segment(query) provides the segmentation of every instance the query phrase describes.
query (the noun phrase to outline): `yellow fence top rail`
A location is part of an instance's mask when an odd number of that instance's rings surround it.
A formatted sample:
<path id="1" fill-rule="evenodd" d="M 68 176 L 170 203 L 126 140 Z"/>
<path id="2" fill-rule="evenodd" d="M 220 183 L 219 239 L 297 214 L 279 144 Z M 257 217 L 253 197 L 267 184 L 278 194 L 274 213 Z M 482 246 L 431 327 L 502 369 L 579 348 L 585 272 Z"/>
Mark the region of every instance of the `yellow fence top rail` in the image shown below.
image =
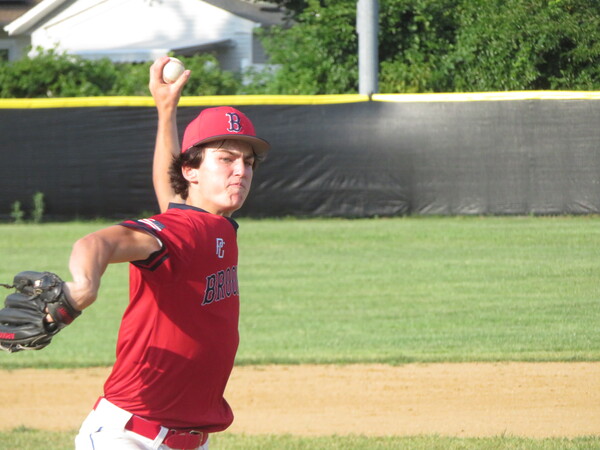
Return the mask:
<path id="1" fill-rule="evenodd" d="M 370 99 L 367 95 L 301 95 L 293 96 L 283 95 L 279 96 L 267 95 L 254 95 L 244 96 L 240 95 L 224 96 L 185 96 L 180 99 L 179 106 L 257 105 L 309 105 L 365 102 Z M 21 109 L 95 107 L 154 107 L 154 102 L 151 96 L 112 97 L 107 96 L 103 97 L 81 97 L 57 98 L 9 99 L 0 99 L 0 109 Z"/>
<path id="2" fill-rule="evenodd" d="M 372 101 L 381 102 L 455 102 L 488 101 L 543 100 L 600 100 L 600 91 L 509 91 L 505 92 L 449 93 L 395 94 L 375 94 L 371 96 L 355 94 L 339 95 L 260 95 L 202 96 L 185 96 L 181 98 L 179 106 L 209 106 L 230 105 L 234 106 L 253 105 L 314 105 L 355 103 Z M 154 102 L 151 96 L 105 96 L 101 97 L 36 98 L 0 99 L 0 109 L 29 109 L 95 107 L 154 107 Z"/>
<path id="3" fill-rule="evenodd" d="M 504 91 L 500 92 L 455 93 L 432 93 L 410 94 L 372 94 L 372 101 L 389 102 L 458 102 L 481 101 L 504 101 L 527 100 L 579 100 L 600 99 L 600 91 Z"/>

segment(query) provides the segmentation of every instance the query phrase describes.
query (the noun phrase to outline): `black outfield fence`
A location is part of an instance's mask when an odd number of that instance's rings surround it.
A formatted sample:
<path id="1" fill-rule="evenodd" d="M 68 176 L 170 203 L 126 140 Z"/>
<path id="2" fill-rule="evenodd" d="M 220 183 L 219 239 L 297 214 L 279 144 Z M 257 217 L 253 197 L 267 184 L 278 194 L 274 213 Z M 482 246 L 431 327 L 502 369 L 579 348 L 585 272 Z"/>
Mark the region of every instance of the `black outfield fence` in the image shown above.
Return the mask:
<path id="1" fill-rule="evenodd" d="M 185 126 L 202 108 L 223 104 L 237 107 L 251 117 L 259 135 L 270 141 L 274 150 L 256 173 L 250 198 L 237 216 L 265 217 L 288 216 L 360 217 L 418 214 L 584 214 L 600 212 L 600 92 L 514 92 L 510 93 L 465 94 L 377 95 L 370 99 L 363 96 L 253 97 L 190 97 L 182 99 L 178 120 L 181 135 Z M 157 211 L 151 184 L 151 168 L 157 115 L 150 98 L 98 98 L 94 99 L 0 100 L 0 218 L 8 219 L 13 202 L 19 200 L 27 211 L 36 192 L 43 192 L 46 205 L 45 217 L 54 219 L 131 217 Z"/>

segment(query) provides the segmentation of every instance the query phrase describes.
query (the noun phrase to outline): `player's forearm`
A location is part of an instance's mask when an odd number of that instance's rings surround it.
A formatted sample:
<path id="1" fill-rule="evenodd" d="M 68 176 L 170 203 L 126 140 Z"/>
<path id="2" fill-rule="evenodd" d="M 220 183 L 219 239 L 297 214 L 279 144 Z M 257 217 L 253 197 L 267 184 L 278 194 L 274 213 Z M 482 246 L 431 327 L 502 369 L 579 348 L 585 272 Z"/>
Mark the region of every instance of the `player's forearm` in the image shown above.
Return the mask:
<path id="1" fill-rule="evenodd" d="M 150 68 L 150 75 L 149 88 L 154 100 L 158 113 L 158 124 L 154 155 L 153 172 L 153 183 L 161 213 L 166 210 L 169 202 L 180 200 L 171 187 L 169 171 L 173 156 L 179 155 L 179 142 L 176 117 L 178 104 L 183 88 L 190 76 L 190 71 L 186 70 L 175 83 L 166 83 L 162 76 L 163 69 L 169 60 L 166 56 L 156 60 Z"/>
<path id="2" fill-rule="evenodd" d="M 66 291 L 68 295 L 77 309 L 82 310 L 90 305 L 96 300 L 100 285 L 101 278 L 107 268 L 111 255 L 114 251 L 113 246 L 107 241 L 93 234 L 85 237 L 79 240 L 74 244 L 69 263 L 69 267 L 72 275 L 72 281 L 66 283 Z"/>
<path id="3" fill-rule="evenodd" d="M 174 156 L 179 153 L 178 134 L 176 122 L 176 110 L 159 111 L 159 116 L 153 163 L 153 183 L 161 213 L 167 209 L 168 203 L 174 199 L 175 195 L 170 183 L 169 169 Z"/>

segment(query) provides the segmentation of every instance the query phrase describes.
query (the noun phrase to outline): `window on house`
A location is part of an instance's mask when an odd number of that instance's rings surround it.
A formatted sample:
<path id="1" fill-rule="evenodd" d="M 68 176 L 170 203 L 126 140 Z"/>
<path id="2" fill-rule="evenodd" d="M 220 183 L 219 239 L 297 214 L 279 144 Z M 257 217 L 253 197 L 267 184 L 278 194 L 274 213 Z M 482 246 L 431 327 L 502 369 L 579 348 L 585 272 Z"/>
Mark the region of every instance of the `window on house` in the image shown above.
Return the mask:
<path id="1" fill-rule="evenodd" d="M 253 36 L 252 44 L 253 50 L 253 58 L 252 64 L 264 64 L 268 62 L 268 58 L 262 45 L 262 44 L 256 36 Z"/>
<path id="2" fill-rule="evenodd" d="M 9 57 L 9 50 L 7 49 L 0 49 L 0 62 L 4 62 L 8 61 Z"/>

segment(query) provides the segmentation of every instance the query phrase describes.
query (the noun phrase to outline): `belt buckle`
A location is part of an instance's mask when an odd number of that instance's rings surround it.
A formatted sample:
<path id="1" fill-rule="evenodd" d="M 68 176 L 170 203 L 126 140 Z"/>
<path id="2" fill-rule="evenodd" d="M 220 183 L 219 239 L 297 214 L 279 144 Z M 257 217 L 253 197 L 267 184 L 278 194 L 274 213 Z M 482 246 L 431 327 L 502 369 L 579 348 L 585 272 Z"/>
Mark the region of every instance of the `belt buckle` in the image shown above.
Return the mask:
<path id="1" fill-rule="evenodd" d="M 190 450 L 195 449 L 201 446 L 205 433 L 201 431 L 194 430 L 186 431 L 170 430 L 162 443 L 173 449 L 184 450 Z"/>

